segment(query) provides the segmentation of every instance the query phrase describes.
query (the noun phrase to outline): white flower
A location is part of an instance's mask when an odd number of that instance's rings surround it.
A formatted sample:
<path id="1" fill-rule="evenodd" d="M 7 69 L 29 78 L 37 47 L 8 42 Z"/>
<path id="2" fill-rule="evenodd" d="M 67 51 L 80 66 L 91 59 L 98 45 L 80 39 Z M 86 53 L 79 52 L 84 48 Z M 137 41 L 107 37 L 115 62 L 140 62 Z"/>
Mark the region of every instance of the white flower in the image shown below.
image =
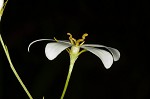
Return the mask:
<path id="1" fill-rule="evenodd" d="M 115 61 L 119 60 L 120 56 L 120 52 L 117 49 L 109 47 L 103 45 L 93 44 L 84 44 L 85 40 L 84 42 L 86 36 L 88 36 L 88 34 L 87 33 L 83 34 L 82 39 L 77 39 L 79 40 L 74 39 L 70 33 L 66 33 L 71 36 L 69 37 L 70 43 L 69 41 L 61 40 L 56 40 L 55 38 L 53 39 L 42 39 L 36 40 L 30 43 L 29 47 L 28 48 L 28 52 L 30 47 L 33 43 L 34 43 L 38 41 L 48 40 L 52 41 L 56 41 L 57 42 L 52 42 L 47 44 L 45 48 L 45 52 L 46 56 L 49 60 L 52 60 L 56 58 L 60 53 L 66 49 L 70 55 L 70 58 L 75 58 L 74 60 L 78 59 L 77 58 L 82 52 L 89 51 L 94 54 L 101 59 L 102 62 L 107 69 L 110 68 L 113 63 L 113 61 Z M 80 48 L 82 48 L 81 52 L 80 49 Z M 69 48 L 70 47 L 72 48 Z M 101 49 L 102 48 L 104 49 Z M 105 49 L 107 50 L 104 50 Z"/>

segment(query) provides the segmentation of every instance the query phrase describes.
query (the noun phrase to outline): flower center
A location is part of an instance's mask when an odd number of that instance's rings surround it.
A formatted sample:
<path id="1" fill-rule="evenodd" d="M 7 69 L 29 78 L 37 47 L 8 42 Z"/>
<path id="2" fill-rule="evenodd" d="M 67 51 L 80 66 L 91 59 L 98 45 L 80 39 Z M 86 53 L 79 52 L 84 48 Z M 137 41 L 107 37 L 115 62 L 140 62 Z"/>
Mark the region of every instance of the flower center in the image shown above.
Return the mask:
<path id="1" fill-rule="evenodd" d="M 72 46 L 71 49 L 71 53 L 74 54 L 78 54 L 80 50 L 80 47 L 78 46 Z"/>
<path id="2" fill-rule="evenodd" d="M 76 46 L 80 46 L 83 45 L 85 41 L 84 41 L 86 36 L 88 36 L 88 34 L 86 33 L 83 34 L 81 39 L 75 40 L 77 39 L 74 39 L 70 33 L 68 33 L 66 34 L 70 36 L 69 39 L 71 44 Z"/>

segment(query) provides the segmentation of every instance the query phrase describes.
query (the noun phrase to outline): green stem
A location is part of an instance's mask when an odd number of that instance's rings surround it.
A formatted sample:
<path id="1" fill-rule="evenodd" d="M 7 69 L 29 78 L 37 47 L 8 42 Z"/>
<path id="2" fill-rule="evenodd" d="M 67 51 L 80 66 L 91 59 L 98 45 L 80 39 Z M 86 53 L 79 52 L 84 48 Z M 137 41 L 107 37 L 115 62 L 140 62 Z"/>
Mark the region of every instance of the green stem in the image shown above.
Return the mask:
<path id="1" fill-rule="evenodd" d="M 74 63 L 76 59 L 72 58 L 74 59 L 71 58 L 71 60 L 68 73 L 67 77 L 63 91 L 60 99 L 63 99 L 65 95 L 69 82 L 71 75 L 73 69 Z"/>
<path id="2" fill-rule="evenodd" d="M 19 76 L 12 63 L 11 60 L 7 47 L 4 43 L 0 34 L 0 41 L 2 45 L 6 55 L 11 68 L 17 79 L 23 88 L 27 95 L 28 95 L 29 99 L 33 99 L 31 95 L 27 89 L 23 82 Z"/>

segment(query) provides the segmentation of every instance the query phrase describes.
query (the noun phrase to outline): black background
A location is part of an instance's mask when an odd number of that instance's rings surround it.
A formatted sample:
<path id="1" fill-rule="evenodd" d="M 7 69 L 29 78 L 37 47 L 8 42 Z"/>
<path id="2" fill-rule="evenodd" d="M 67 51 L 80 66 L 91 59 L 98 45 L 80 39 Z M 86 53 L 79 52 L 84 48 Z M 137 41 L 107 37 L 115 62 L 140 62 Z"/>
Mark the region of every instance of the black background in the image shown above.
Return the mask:
<path id="1" fill-rule="evenodd" d="M 120 60 L 114 63 L 110 69 L 105 69 L 100 59 L 91 53 L 88 52 L 81 54 L 75 64 L 67 91 L 64 99 L 149 99 L 150 95 L 149 63 L 148 65 L 149 59 L 148 41 L 149 37 L 148 34 L 150 30 L 148 21 L 150 17 L 150 7 L 148 1 L 140 0 L 133 1 L 129 0 L 124 1 L 118 0 L 91 0 L 93 1 L 81 0 L 70 1 L 64 0 L 9 0 L 1 21 L 1 34 L 5 43 L 8 47 L 12 61 L 17 71 L 30 92 L 35 99 L 42 99 L 42 96 L 45 96 L 45 99 L 58 99 L 61 95 L 67 74 L 69 63 L 69 54 L 64 50 L 57 58 L 52 61 L 47 59 L 44 52 L 45 46 L 49 41 L 38 42 L 31 46 L 30 53 L 27 50 L 29 43 L 37 39 L 53 39 L 54 36 L 58 39 L 68 39 L 66 33 L 71 32 L 74 38 L 79 39 L 83 33 L 87 33 L 90 35 L 86 39 L 86 43 L 96 44 L 100 44 L 112 47 L 118 49 L 121 54 Z M 4 52 L 0 45 L 0 99 L 29 99 L 18 82 L 10 68 Z"/>

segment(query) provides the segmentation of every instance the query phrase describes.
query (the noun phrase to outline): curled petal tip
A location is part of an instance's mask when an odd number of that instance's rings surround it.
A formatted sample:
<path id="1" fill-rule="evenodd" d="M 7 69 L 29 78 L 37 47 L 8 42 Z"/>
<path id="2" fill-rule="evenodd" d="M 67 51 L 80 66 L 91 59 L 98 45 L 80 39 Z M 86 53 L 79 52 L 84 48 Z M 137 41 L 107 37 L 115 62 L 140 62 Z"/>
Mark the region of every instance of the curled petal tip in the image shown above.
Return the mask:
<path id="1" fill-rule="evenodd" d="M 29 50 L 28 48 L 28 52 L 31 52 Z"/>
<path id="2" fill-rule="evenodd" d="M 28 48 L 28 52 L 30 52 L 30 49 L 31 45 L 37 42 L 42 41 L 56 41 L 52 39 L 38 39 L 33 41 L 29 44 Z"/>

